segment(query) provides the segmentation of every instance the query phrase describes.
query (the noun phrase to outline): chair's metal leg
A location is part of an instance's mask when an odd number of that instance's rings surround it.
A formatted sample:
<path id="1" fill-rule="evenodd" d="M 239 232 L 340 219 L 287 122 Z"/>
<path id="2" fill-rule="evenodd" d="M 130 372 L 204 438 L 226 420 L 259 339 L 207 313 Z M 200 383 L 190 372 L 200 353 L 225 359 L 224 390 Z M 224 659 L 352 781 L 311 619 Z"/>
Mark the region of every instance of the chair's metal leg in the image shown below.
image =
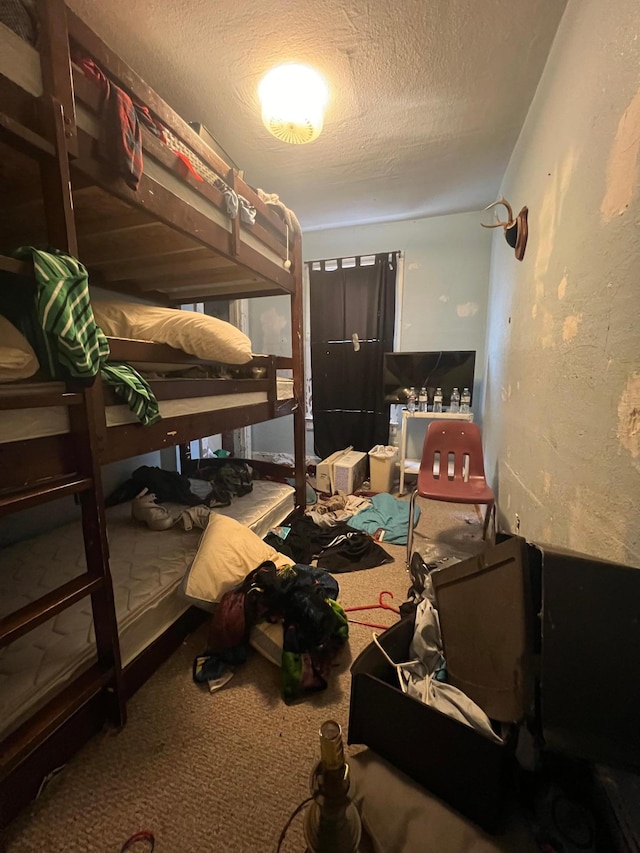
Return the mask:
<path id="1" fill-rule="evenodd" d="M 408 527 L 407 550 L 406 563 L 408 567 L 411 561 L 414 527 L 414 517 L 415 503 L 418 491 L 417 489 L 414 489 L 411 495 L 410 502 L 409 523 Z"/>
<path id="2" fill-rule="evenodd" d="M 495 501 L 487 505 L 484 521 L 482 538 L 485 540 L 488 532 L 490 518 L 493 517 L 493 541 L 495 541 L 495 537 L 497 532 L 496 519 L 496 506 Z"/>
<path id="3" fill-rule="evenodd" d="M 487 533 L 490 519 L 494 504 L 493 502 L 488 504 L 486 510 L 483 527 L 482 539 L 486 540 Z"/>

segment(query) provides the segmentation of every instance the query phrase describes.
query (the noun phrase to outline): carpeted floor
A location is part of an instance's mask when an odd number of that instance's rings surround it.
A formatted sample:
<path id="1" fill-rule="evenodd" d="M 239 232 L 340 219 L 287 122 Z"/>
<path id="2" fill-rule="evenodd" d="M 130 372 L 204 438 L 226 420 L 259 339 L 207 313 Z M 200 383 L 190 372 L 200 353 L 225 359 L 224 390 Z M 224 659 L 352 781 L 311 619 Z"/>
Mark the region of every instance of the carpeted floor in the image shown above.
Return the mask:
<path id="1" fill-rule="evenodd" d="M 205 628 L 192 635 L 135 696 L 129 706 L 129 722 L 120 734 L 107 732 L 93 739 L 49 785 L 40 798 L 9 827 L 4 842 L 8 853 L 118 853 L 124 840 L 137 830 L 150 829 L 156 837 L 155 853 L 257 853 L 274 850 L 281 829 L 295 806 L 309 794 L 309 773 L 317 757 L 317 731 L 324 719 L 335 718 L 347 730 L 351 662 L 371 640 L 371 629 L 353 624 L 350 641 L 336 665 L 329 689 L 288 708 L 280 698 L 279 670 L 255 653 L 222 690 L 212 695 L 196 686 L 191 679 L 192 658 L 206 647 Z M 474 508 L 425 502 L 415 547 L 429 555 L 471 553 L 482 548 L 480 520 Z M 375 602 L 381 589 L 392 591 L 396 604 L 404 600 L 409 584 L 402 546 L 385 546 L 396 562 L 378 568 L 337 576 L 341 589 L 341 602 L 345 607 Z M 304 850 L 300 819 L 294 821 L 282 851 Z M 376 610 L 359 617 L 388 626 L 398 617 L 388 611 Z M 518 850 L 497 842 L 496 850 Z M 141 844 L 134 849 L 144 853 L 149 848 Z"/>

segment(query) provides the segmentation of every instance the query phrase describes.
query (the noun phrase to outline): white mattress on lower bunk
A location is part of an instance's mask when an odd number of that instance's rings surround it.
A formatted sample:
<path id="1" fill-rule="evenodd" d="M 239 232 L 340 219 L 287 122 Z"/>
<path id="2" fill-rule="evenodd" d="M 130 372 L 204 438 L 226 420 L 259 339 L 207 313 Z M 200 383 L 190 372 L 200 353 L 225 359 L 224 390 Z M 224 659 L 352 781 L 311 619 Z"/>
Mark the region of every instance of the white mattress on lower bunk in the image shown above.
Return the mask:
<path id="1" fill-rule="evenodd" d="M 69 432 L 68 408 L 62 406 L 4 410 L 0 419 L 0 444 L 26 439 L 41 438 Z M 209 411 L 217 411 L 247 405 L 254 405 L 267 402 L 268 398 L 266 392 L 250 392 L 239 394 L 230 394 L 159 401 L 159 410 L 162 418 L 168 418 L 193 414 Z M 136 417 L 126 405 L 106 406 L 106 418 L 107 428 L 136 422 Z M 293 398 L 293 379 L 277 378 L 277 400 L 284 400 Z"/>
<path id="2" fill-rule="evenodd" d="M 127 664 L 169 627 L 190 606 L 179 594 L 181 581 L 197 550 L 200 530 L 186 532 L 177 528 L 164 531 L 152 531 L 131 518 L 130 504 L 123 504 L 107 511 L 111 567 L 123 665 Z M 47 700 L 53 691 L 96 659 L 90 599 L 87 598 L 0 650 L 0 733 L 11 731 Z M 0 587 L 0 619 L 86 571 L 80 522 L 74 522 L 42 535 L 5 548 L 1 556 Z M 293 488 L 285 484 L 255 480 L 253 492 L 234 501 L 231 506 L 221 511 L 236 518 L 262 536 L 285 518 L 294 507 Z"/>

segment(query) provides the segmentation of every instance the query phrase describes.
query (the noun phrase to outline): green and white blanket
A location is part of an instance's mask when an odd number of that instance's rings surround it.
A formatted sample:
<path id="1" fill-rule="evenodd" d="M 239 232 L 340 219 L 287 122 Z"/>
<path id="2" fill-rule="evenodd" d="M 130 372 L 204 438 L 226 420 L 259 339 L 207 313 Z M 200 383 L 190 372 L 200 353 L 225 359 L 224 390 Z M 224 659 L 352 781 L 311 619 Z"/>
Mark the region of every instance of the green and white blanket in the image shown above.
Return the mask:
<path id="1" fill-rule="evenodd" d="M 46 367 L 52 377 L 64 379 L 67 375 L 82 379 L 94 378 L 100 370 L 103 381 L 122 397 L 143 424 L 150 425 L 160 420 L 157 400 L 146 380 L 127 363 L 105 363 L 109 355 L 109 347 L 106 337 L 95 321 L 91 305 L 88 287 L 88 275 L 85 266 L 74 258 L 61 252 L 48 252 L 29 247 L 22 247 L 13 254 L 16 258 L 33 260 L 36 283 L 37 340 L 32 341 L 42 366 Z"/>

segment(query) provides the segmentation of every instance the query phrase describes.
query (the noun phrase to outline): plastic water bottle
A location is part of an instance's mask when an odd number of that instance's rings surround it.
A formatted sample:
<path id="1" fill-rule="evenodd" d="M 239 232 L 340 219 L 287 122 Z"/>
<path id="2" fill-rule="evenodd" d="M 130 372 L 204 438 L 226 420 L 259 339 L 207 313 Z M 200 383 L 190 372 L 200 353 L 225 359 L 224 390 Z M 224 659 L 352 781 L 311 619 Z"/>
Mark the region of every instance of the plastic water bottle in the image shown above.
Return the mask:
<path id="1" fill-rule="evenodd" d="M 454 387 L 451 394 L 450 403 L 450 413 L 458 413 L 460 410 L 460 393 L 457 387 Z"/>
<path id="2" fill-rule="evenodd" d="M 423 386 L 420 390 L 419 394 L 418 403 L 418 412 L 427 412 L 428 397 L 426 387 Z"/>
<path id="3" fill-rule="evenodd" d="M 442 403 L 443 395 L 442 388 L 438 387 L 435 392 L 434 396 L 433 411 L 436 413 L 442 413 L 443 409 Z"/>
<path id="4" fill-rule="evenodd" d="M 471 396 L 469 388 L 464 387 L 460 400 L 460 413 L 468 414 L 470 411 L 470 406 Z"/>
<path id="5" fill-rule="evenodd" d="M 417 401 L 416 390 L 413 386 L 409 390 L 407 401 L 407 410 L 412 413 L 416 411 L 416 399 Z"/>

